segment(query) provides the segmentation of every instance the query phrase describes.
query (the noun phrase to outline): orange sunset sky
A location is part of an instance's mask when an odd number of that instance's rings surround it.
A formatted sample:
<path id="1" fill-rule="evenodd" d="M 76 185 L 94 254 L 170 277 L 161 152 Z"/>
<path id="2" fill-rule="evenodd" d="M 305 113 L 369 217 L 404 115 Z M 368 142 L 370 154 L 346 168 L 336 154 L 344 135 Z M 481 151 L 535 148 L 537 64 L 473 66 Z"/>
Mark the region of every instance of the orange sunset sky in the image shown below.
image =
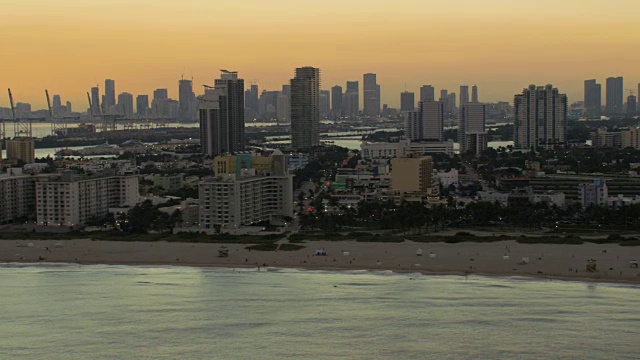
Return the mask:
<path id="1" fill-rule="evenodd" d="M 322 88 L 361 79 L 364 72 L 375 72 L 382 87 L 382 102 L 394 107 L 399 105 L 399 93 L 405 89 L 416 92 L 423 83 L 458 93 L 460 84 L 479 85 L 481 101 L 512 100 L 514 94 L 530 83 L 543 84 L 552 83 L 568 94 L 571 102 L 582 100 L 583 79 L 597 78 L 603 85 L 607 76 L 625 76 L 625 89 L 637 89 L 640 81 L 640 1 L 620 0 L 539 0 L 531 1 L 495 0 L 322 0 L 181 0 L 21 0 L 1 2 L 2 18 L 0 22 L 0 88 L 11 88 L 16 101 L 31 102 L 37 109 L 45 106 L 44 88 L 72 102 L 76 112 L 87 109 L 86 92 L 98 83 L 103 88 L 105 78 L 115 79 L 117 93 L 149 94 L 156 88 L 168 88 L 170 97 L 177 98 L 177 80 L 183 75 L 194 78 L 194 91 L 200 93 L 202 84 L 211 84 L 220 69 L 237 70 L 245 80 L 256 79 L 261 89 L 278 89 L 291 78 L 295 67 L 309 65 L 322 68 Z M 0 96 L 0 106 L 9 106 L 4 89 Z"/>

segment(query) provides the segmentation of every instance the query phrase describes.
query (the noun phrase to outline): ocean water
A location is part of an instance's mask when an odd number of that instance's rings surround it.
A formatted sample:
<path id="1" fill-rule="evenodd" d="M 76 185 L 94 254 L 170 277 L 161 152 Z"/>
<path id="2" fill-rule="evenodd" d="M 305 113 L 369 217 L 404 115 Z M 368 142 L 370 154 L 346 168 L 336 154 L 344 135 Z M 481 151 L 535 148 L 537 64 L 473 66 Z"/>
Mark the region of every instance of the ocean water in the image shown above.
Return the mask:
<path id="1" fill-rule="evenodd" d="M 384 272 L 331 272 L 271 269 L 267 271 L 176 267 L 156 267 L 0 264 L 0 359 L 638 359 L 640 355 L 640 287 L 632 285 L 532 280 L 509 278 L 430 276 Z"/>

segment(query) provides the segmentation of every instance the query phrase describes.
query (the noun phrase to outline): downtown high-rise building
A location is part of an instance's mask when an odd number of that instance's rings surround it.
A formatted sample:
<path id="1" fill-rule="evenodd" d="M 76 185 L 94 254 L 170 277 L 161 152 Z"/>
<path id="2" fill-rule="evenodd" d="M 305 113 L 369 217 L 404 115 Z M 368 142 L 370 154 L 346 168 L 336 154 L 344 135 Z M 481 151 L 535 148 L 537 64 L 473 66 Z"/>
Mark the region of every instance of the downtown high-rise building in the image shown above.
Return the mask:
<path id="1" fill-rule="evenodd" d="M 345 92 L 343 96 L 343 116 L 345 117 L 354 118 L 358 116 L 359 112 L 359 81 L 346 81 L 346 88 Z"/>
<path id="2" fill-rule="evenodd" d="M 627 97 L 627 101 L 626 106 L 627 104 L 626 110 L 626 114 L 630 115 L 634 115 L 637 111 L 637 97 L 632 94 Z"/>
<path id="3" fill-rule="evenodd" d="M 254 119 L 258 117 L 259 107 L 259 89 L 257 84 L 252 84 L 249 89 L 246 90 L 245 95 L 245 109 L 246 113 Z"/>
<path id="4" fill-rule="evenodd" d="M 147 95 L 138 95 L 136 98 L 136 114 L 143 117 L 147 116 L 149 111 L 149 96 Z"/>
<path id="5" fill-rule="evenodd" d="M 277 102 L 277 109 L 276 114 L 278 123 L 286 123 L 290 121 L 290 97 L 283 92 L 278 95 Z"/>
<path id="6" fill-rule="evenodd" d="M 405 91 L 400 94 L 401 111 L 406 112 L 415 111 L 415 94 L 412 92 Z"/>
<path id="7" fill-rule="evenodd" d="M 586 80 L 584 83 L 584 105 L 587 116 L 598 117 L 601 115 L 602 105 L 602 97 L 601 84 L 598 84 L 595 79 L 591 80 Z"/>
<path id="8" fill-rule="evenodd" d="M 363 86 L 364 108 L 364 116 L 375 116 L 379 115 L 380 111 L 380 86 L 381 85 L 377 84 L 376 74 L 371 73 L 363 74 Z"/>
<path id="9" fill-rule="evenodd" d="M 108 113 L 113 111 L 111 110 L 115 107 L 116 103 L 115 80 L 107 79 L 105 81 L 105 90 L 103 106 L 103 110 Z"/>
<path id="10" fill-rule="evenodd" d="M 333 118 L 337 119 L 342 117 L 343 109 L 343 101 L 342 103 L 343 98 L 342 87 L 338 85 L 336 85 L 331 88 L 331 110 Z"/>
<path id="11" fill-rule="evenodd" d="M 328 119 L 330 115 L 331 109 L 330 97 L 331 95 L 329 90 L 320 90 L 319 101 L 319 107 L 320 115 L 321 119 Z"/>
<path id="12" fill-rule="evenodd" d="M 263 90 L 260 95 L 258 105 L 258 116 L 261 121 L 271 121 L 277 119 L 277 106 L 278 98 L 281 93 L 280 91 L 272 90 Z"/>
<path id="13" fill-rule="evenodd" d="M 486 123 L 486 105 L 479 103 L 468 103 L 461 104 L 458 114 L 458 141 L 460 145 L 460 153 L 463 154 L 468 152 L 472 152 L 477 156 L 481 155 L 487 146 L 487 135 L 485 127 Z"/>
<path id="14" fill-rule="evenodd" d="M 523 90 L 522 94 L 515 95 L 514 100 L 515 119 L 514 126 L 514 143 L 516 149 L 531 149 L 539 146 L 548 147 L 558 145 L 562 145 L 566 143 L 567 112 L 568 108 L 567 97 L 565 94 L 560 94 L 558 90 L 551 85 L 541 86 L 530 85 L 529 87 Z"/>
<path id="15" fill-rule="evenodd" d="M 291 95 L 291 85 L 289 84 L 283 84 L 282 87 L 281 93 L 285 95 L 290 97 Z"/>
<path id="16" fill-rule="evenodd" d="M 102 113 L 101 108 L 100 95 L 99 91 L 99 87 L 96 86 L 91 88 L 91 107 L 90 109 L 91 115 L 96 116 L 100 115 Z"/>
<path id="17" fill-rule="evenodd" d="M 477 85 L 473 85 L 472 88 L 471 102 L 476 103 L 480 102 L 479 101 L 478 89 Z"/>
<path id="18" fill-rule="evenodd" d="M 53 109 L 54 113 L 58 113 L 60 110 L 62 106 L 61 97 L 60 95 L 53 95 L 52 100 L 52 111 Z"/>
<path id="19" fill-rule="evenodd" d="M 446 89 L 441 89 L 440 94 L 440 95 L 439 101 L 446 103 L 446 102 L 448 98 L 448 90 Z"/>
<path id="20" fill-rule="evenodd" d="M 167 100 L 168 98 L 168 90 L 165 88 L 161 88 L 159 89 L 155 89 L 153 93 L 153 100 Z"/>
<path id="21" fill-rule="evenodd" d="M 456 97 L 456 93 L 451 93 L 447 95 L 445 106 L 445 111 L 449 116 L 456 115 L 457 113 Z"/>
<path id="22" fill-rule="evenodd" d="M 191 121 L 197 119 L 197 105 L 195 93 L 193 91 L 193 85 L 192 80 L 181 79 L 179 82 L 179 108 L 178 115 L 180 120 L 187 121 Z"/>
<path id="23" fill-rule="evenodd" d="M 308 149 L 320 145 L 319 129 L 320 117 L 319 101 L 320 95 L 320 69 L 312 67 L 302 67 L 295 70 L 295 76 L 291 81 L 291 134 L 292 148 L 297 150 L 304 149 Z"/>
<path id="24" fill-rule="evenodd" d="M 444 135 L 444 102 L 440 101 L 426 101 L 418 103 L 418 111 L 407 112 L 405 127 L 405 136 L 412 141 L 417 140 L 439 141 L 443 141 Z"/>
<path id="25" fill-rule="evenodd" d="M 433 86 L 429 85 L 423 85 L 420 89 L 420 96 L 419 100 L 420 102 L 429 101 L 435 101 L 435 90 Z"/>
<path id="26" fill-rule="evenodd" d="M 243 151 L 245 146 L 244 141 L 244 80 L 238 78 L 238 73 L 233 71 L 221 70 L 220 79 L 215 80 L 214 87 L 205 89 L 205 94 L 199 97 L 200 139 L 202 152 L 211 157 L 222 154 Z"/>
<path id="27" fill-rule="evenodd" d="M 127 117 L 133 115 L 133 95 L 129 93 L 125 92 L 124 92 L 118 95 L 118 113 Z"/>
<path id="28" fill-rule="evenodd" d="M 624 102 L 624 88 L 623 77 L 610 77 L 606 79 L 606 111 L 608 115 L 616 115 L 624 113 L 623 100 Z"/>
<path id="29" fill-rule="evenodd" d="M 470 102 L 469 91 L 469 86 L 467 85 L 461 85 L 460 88 L 460 99 L 459 101 L 461 107 L 462 105 Z"/>

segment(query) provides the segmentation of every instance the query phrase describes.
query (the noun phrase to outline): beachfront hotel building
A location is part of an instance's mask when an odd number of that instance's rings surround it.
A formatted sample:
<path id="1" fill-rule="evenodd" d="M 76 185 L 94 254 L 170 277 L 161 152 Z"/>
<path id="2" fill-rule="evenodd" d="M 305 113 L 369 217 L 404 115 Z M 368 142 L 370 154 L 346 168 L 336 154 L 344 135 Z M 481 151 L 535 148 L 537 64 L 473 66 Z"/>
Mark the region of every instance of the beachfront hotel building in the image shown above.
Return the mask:
<path id="1" fill-rule="evenodd" d="M 200 182 L 199 187 L 200 215 L 200 229 L 212 229 L 229 230 L 271 219 L 276 216 L 293 216 L 294 207 L 293 190 L 293 175 L 287 174 L 286 169 L 285 156 L 277 149 L 271 156 L 271 172 L 265 175 L 258 175 L 255 168 L 227 168 L 226 172 L 220 167 L 216 172 L 216 176 Z"/>
<path id="2" fill-rule="evenodd" d="M 134 206 L 139 202 L 138 175 L 119 176 L 113 171 L 94 176 L 83 176 L 72 173 L 57 174 L 49 176 L 39 176 L 35 184 L 35 203 L 37 224 L 43 226 L 63 226 L 72 227 L 81 226 L 89 219 L 102 217 L 108 214 L 109 208 Z"/>
<path id="3" fill-rule="evenodd" d="M 397 158 L 391 159 L 391 189 L 401 194 L 412 193 L 418 193 L 424 195 L 430 194 L 433 183 L 433 160 L 431 156 L 417 157 Z"/>
<path id="4" fill-rule="evenodd" d="M 238 72 L 222 70 L 220 78 L 215 80 L 215 86 L 204 89 L 206 93 L 199 98 L 200 140 L 202 151 L 205 155 L 213 157 L 220 154 L 237 152 L 244 150 L 245 143 L 244 130 L 244 80 L 238 78 Z"/>
<path id="5" fill-rule="evenodd" d="M 23 174 L 22 169 L 18 168 L 9 168 L 6 173 L 0 174 L 0 224 L 6 224 L 28 219 L 32 218 L 35 210 L 35 183 L 37 176 Z"/>

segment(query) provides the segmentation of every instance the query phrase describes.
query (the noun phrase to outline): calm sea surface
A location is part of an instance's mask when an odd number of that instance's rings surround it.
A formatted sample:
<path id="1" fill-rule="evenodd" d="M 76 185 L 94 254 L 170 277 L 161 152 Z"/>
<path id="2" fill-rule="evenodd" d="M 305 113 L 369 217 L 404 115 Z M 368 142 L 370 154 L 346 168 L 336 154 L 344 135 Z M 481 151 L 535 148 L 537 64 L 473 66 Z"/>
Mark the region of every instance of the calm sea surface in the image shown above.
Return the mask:
<path id="1" fill-rule="evenodd" d="M 173 267 L 88 266 L 65 265 L 36 266 L 0 264 L 0 359 L 638 359 L 640 355 L 640 286 L 537 281 L 521 279 L 442 277 L 384 273 L 358 272 L 341 273 L 271 269 L 267 271 Z"/>

